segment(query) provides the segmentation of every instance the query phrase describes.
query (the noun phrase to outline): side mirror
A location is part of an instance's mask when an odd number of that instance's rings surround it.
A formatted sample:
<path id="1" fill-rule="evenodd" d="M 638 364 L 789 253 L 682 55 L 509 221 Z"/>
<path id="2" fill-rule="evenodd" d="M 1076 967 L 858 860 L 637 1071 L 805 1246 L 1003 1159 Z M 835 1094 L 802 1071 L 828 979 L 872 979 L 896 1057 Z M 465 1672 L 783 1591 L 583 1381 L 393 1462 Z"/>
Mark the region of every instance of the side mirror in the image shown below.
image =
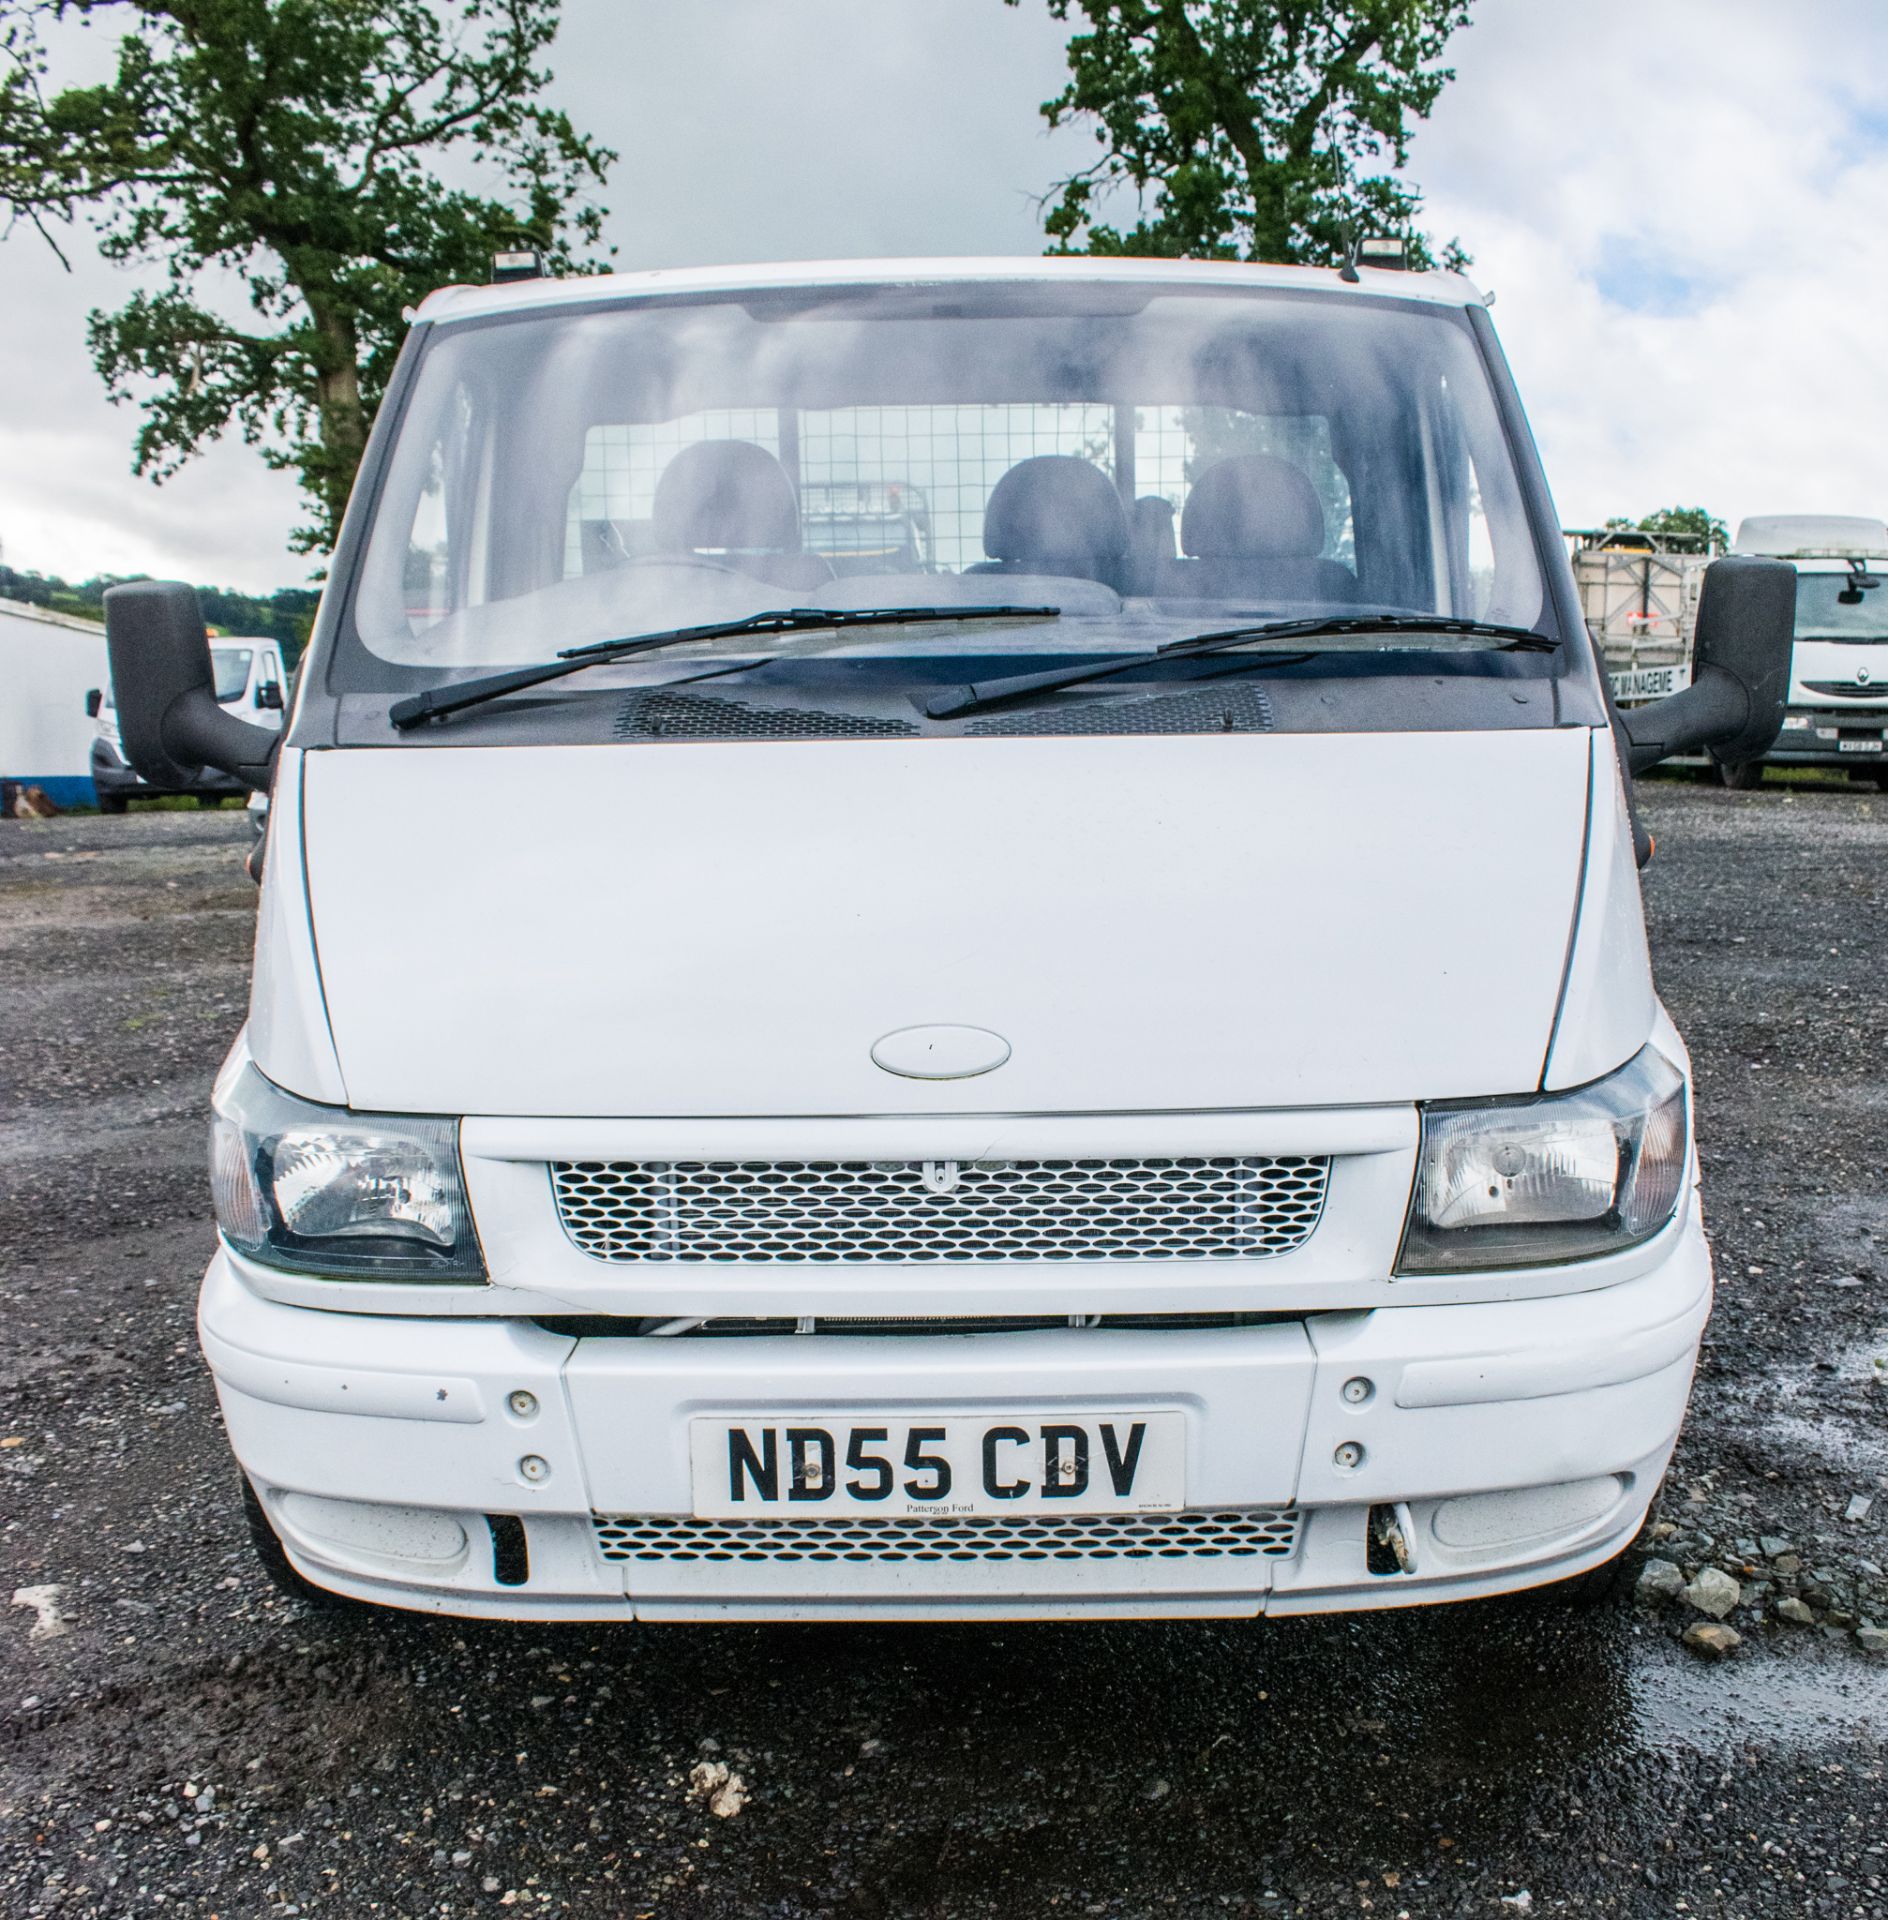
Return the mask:
<path id="1" fill-rule="evenodd" d="M 284 702 L 281 684 L 276 681 L 270 680 L 259 683 L 254 693 L 254 705 L 258 710 L 283 711 Z"/>
<path id="2" fill-rule="evenodd" d="M 127 760 L 146 780 L 161 790 L 187 789 L 197 784 L 203 767 L 216 768 L 255 790 L 267 790 L 281 735 L 233 718 L 218 705 L 206 629 L 195 589 L 178 582 L 141 581 L 107 589 L 104 598 L 108 646 L 120 728 Z"/>
<path id="3" fill-rule="evenodd" d="M 1706 570 L 1695 633 L 1692 683 L 1682 691 L 1623 714 L 1634 774 L 1679 754 L 1705 748 L 1732 765 L 1762 758 L 1781 730 L 1789 683 L 1794 629 L 1796 573 L 1788 562 L 1737 555 L 1716 561 Z"/>
<path id="4" fill-rule="evenodd" d="M 84 697 L 84 706 L 86 715 L 94 720 L 98 717 L 102 707 L 102 690 L 97 688 L 88 689 Z"/>

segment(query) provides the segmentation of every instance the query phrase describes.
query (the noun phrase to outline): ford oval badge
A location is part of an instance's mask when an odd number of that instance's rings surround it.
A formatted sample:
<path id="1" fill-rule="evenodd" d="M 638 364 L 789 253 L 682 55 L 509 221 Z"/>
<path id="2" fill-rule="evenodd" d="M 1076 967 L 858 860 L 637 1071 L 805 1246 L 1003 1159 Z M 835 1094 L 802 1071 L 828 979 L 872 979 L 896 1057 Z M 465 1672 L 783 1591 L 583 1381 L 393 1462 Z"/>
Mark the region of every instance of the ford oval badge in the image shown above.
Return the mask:
<path id="1" fill-rule="evenodd" d="M 880 1038 L 870 1049 L 873 1062 L 887 1072 L 914 1079 L 939 1080 L 974 1077 L 1000 1068 L 1010 1057 L 1011 1049 L 1007 1040 L 990 1031 L 963 1025 L 930 1025 L 897 1030 Z"/>

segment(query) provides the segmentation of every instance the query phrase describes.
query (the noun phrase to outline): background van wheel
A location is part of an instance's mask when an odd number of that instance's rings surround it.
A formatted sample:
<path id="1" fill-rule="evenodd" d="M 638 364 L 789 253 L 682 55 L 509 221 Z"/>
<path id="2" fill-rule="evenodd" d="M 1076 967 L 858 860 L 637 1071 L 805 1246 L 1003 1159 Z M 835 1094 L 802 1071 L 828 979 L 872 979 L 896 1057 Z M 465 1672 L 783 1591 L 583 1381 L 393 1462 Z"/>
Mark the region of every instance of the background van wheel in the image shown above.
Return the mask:
<path id="1" fill-rule="evenodd" d="M 122 816 L 127 812 L 128 801 L 124 795 L 100 793 L 97 798 L 98 811 L 101 815 L 114 816 Z"/>
<path id="2" fill-rule="evenodd" d="M 344 1612 L 359 1608 L 363 1603 L 314 1585 L 294 1568 L 267 1517 L 257 1493 L 246 1474 L 238 1474 L 246 1523 L 258 1562 L 273 1585 L 284 1594 L 323 1612 Z"/>
<path id="3" fill-rule="evenodd" d="M 1764 765 L 1761 761 L 1735 764 L 1716 762 L 1719 779 L 1724 786 L 1736 791 L 1752 791 L 1763 785 Z"/>
<path id="4" fill-rule="evenodd" d="M 199 794 L 194 797 L 198 809 L 220 809 L 222 805 L 222 796 L 211 794 Z"/>
<path id="5" fill-rule="evenodd" d="M 1870 776 L 1877 789 L 1888 793 L 1888 768 L 1871 769 Z"/>

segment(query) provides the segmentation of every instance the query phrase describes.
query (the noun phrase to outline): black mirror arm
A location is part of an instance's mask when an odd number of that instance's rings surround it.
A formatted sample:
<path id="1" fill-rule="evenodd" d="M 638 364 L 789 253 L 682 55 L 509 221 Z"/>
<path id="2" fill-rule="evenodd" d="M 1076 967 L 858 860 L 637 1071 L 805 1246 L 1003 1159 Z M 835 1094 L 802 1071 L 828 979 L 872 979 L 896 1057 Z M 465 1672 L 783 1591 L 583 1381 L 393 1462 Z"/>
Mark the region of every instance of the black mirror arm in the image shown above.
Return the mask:
<path id="1" fill-rule="evenodd" d="M 159 725 L 165 749 L 180 763 L 195 763 L 218 768 L 257 792 L 269 790 L 283 734 L 236 719 L 216 702 L 213 690 L 195 686 L 178 695 L 165 712 Z"/>
<path id="2" fill-rule="evenodd" d="M 1675 756 L 1743 735 L 1753 722 L 1751 694 L 1735 675 L 1718 668 L 1705 667 L 1688 687 L 1659 701 L 1622 712 L 1630 752 L 1629 766 L 1635 776 Z"/>

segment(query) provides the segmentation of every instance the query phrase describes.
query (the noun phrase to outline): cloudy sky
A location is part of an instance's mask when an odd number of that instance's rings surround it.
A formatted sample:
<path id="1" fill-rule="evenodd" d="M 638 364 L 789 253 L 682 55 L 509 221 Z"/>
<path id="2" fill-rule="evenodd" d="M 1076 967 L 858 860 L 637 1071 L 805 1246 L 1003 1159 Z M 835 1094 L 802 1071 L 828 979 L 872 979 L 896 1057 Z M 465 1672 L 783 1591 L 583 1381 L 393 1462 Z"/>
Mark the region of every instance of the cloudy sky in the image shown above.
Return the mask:
<path id="1" fill-rule="evenodd" d="M 1879 241 L 1888 224 L 1888 9 L 1871 0 L 1588 0 L 1575 9 L 1527 0 L 1483 0 L 1452 50 L 1459 77 L 1414 143 L 1410 175 L 1427 193 L 1430 231 L 1464 241 L 1515 366 L 1567 525 L 1672 503 L 1703 503 L 1728 519 L 1759 511 L 1888 512 L 1888 258 Z M 612 180 L 610 234 L 624 266 L 894 254 L 1037 253 L 1037 199 L 1087 148 L 1086 135 L 1046 133 L 1034 110 L 1060 83 L 1064 34 L 1037 0 L 695 0 L 567 0 L 556 99 L 623 156 Z M 303 580 L 308 565 L 285 550 L 296 494 L 239 445 L 219 448 L 161 490 L 128 475 L 132 416 L 105 403 L 83 347 L 86 310 L 121 300 L 135 281 L 86 257 L 81 234 L 67 275 L 29 232 L 0 244 L 0 558 L 62 574 L 143 570 L 259 589 Z"/>

